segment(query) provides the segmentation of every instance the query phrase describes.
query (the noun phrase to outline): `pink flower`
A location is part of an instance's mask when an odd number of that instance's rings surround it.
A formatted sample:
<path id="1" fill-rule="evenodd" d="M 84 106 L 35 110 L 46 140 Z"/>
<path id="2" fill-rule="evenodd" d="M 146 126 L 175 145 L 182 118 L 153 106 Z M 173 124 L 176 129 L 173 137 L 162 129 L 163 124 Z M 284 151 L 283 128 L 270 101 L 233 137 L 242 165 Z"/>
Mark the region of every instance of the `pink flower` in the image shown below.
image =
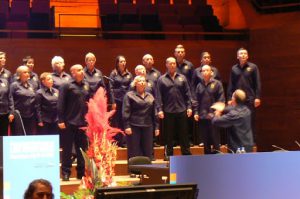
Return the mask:
<path id="1" fill-rule="evenodd" d="M 114 161 L 116 160 L 117 152 L 117 146 L 113 143 L 114 141 L 113 136 L 119 133 L 124 133 L 119 129 L 111 127 L 109 123 L 109 119 L 114 113 L 114 111 L 107 112 L 107 101 L 106 94 L 103 88 L 100 87 L 92 99 L 89 100 L 88 105 L 88 112 L 85 117 L 88 124 L 86 129 L 86 134 L 89 140 L 89 147 L 86 153 L 86 158 L 93 160 L 88 162 L 88 167 L 86 162 L 85 177 L 82 178 L 80 187 L 92 191 L 99 186 L 109 186 L 113 181 L 114 171 L 115 165 Z M 85 196 L 86 199 L 95 198 L 92 196 Z M 93 168 L 96 166 L 96 172 Z"/>

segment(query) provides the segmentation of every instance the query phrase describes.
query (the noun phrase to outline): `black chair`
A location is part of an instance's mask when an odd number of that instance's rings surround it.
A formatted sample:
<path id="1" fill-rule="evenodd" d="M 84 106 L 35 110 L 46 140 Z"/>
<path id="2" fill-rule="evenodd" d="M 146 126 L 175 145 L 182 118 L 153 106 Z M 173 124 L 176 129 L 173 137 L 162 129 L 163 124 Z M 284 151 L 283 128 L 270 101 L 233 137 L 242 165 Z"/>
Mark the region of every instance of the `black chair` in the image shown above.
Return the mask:
<path id="1" fill-rule="evenodd" d="M 148 165 L 152 164 L 150 158 L 145 156 L 135 156 L 137 157 L 133 157 L 128 160 L 128 172 L 131 174 L 138 175 L 139 178 L 143 177 L 141 175 L 141 171 L 138 169 L 131 166 L 140 165 Z"/>

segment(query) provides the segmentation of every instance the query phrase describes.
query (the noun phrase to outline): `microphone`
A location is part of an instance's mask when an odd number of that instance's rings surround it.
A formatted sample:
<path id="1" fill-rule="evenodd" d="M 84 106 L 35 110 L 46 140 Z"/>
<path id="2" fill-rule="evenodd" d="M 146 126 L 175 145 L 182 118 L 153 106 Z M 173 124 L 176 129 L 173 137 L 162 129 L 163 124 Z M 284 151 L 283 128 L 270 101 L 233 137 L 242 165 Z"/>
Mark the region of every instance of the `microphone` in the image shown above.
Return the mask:
<path id="1" fill-rule="evenodd" d="M 296 139 L 295 142 L 298 146 L 300 149 L 300 145 L 298 141 Z"/>
<path id="2" fill-rule="evenodd" d="M 113 82 L 114 80 L 111 78 L 107 76 L 103 75 L 103 79 L 104 78 L 108 80 Z"/>
<path id="3" fill-rule="evenodd" d="M 282 148 L 276 145 L 272 145 L 272 147 L 273 147 L 280 150 L 281 151 L 287 152 L 288 150 Z"/>
<path id="4" fill-rule="evenodd" d="M 215 149 L 213 150 L 217 152 L 220 154 L 226 154 L 221 151 L 216 149 Z"/>
<path id="5" fill-rule="evenodd" d="M 225 145 L 223 146 L 233 154 L 235 154 L 235 152 L 231 149 Z"/>

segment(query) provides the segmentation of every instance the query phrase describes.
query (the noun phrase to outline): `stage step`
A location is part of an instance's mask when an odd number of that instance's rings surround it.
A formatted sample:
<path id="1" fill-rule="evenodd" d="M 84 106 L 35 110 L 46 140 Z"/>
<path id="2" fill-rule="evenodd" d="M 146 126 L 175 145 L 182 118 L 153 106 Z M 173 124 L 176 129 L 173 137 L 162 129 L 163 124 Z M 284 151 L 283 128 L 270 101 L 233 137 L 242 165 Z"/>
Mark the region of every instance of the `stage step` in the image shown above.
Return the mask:
<path id="1" fill-rule="evenodd" d="M 117 160 L 115 163 L 115 173 L 117 176 L 122 175 L 130 175 L 128 174 L 127 161 L 127 148 L 118 148 L 117 153 Z M 166 163 L 166 161 L 163 161 L 164 157 L 164 147 L 155 147 L 154 149 L 154 153 L 155 161 L 152 161 L 153 164 L 157 164 Z M 193 147 L 191 147 L 191 153 L 194 155 L 202 155 L 204 150 L 203 147 L 195 146 Z M 76 164 L 72 164 L 71 173 L 71 178 L 76 178 Z M 174 147 L 174 155 L 181 155 L 180 148 L 181 147 Z"/>
<path id="2" fill-rule="evenodd" d="M 158 147 L 154 147 L 154 157 L 157 159 L 164 159 L 164 147 L 162 146 Z M 127 148 L 118 148 L 117 155 L 117 160 L 127 160 Z M 200 155 L 204 153 L 204 149 L 203 147 L 195 146 L 193 147 L 191 147 L 191 153 L 194 155 Z M 174 155 L 181 155 L 180 148 L 179 146 L 175 147 L 174 148 Z"/>
<path id="3" fill-rule="evenodd" d="M 129 175 L 128 171 L 127 160 L 127 148 L 118 148 L 117 153 L 117 160 L 115 163 L 115 174 L 116 176 L 125 175 Z M 162 159 L 164 159 L 164 147 L 160 146 L 162 147 L 155 147 L 154 149 L 154 153 L 155 161 L 152 161 L 153 164 L 157 164 L 168 163 Z M 193 155 L 203 155 L 204 153 L 204 147 L 194 146 L 190 148 Z M 74 163 L 73 165 L 72 163 L 71 174 L 70 178 L 76 178 L 76 163 Z M 178 147 L 174 147 L 174 155 L 181 155 L 180 148 L 180 147 L 176 146 Z M 223 153 L 227 153 L 227 151 L 226 146 L 221 146 L 220 151 Z M 254 147 L 252 151 L 256 152 L 256 147 Z"/>
<path id="4" fill-rule="evenodd" d="M 127 148 L 118 148 L 117 151 L 117 160 L 115 163 L 115 175 L 119 176 L 120 175 L 130 175 L 128 174 L 127 161 Z M 162 147 L 154 147 L 154 153 L 155 161 L 152 161 L 153 164 L 158 164 L 165 163 L 167 162 L 163 161 L 164 157 L 164 147 L 160 146 Z M 203 155 L 204 153 L 204 147 L 199 147 L 198 145 L 190 148 L 193 155 Z M 71 173 L 71 177 L 76 178 L 76 164 L 72 164 Z M 174 148 L 174 155 L 181 155 L 180 148 L 179 146 L 175 147 Z M 222 145 L 219 150 L 223 153 L 227 153 L 227 149 L 226 146 Z M 254 148 L 253 146 L 253 152 L 257 151 L 256 145 Z"/>

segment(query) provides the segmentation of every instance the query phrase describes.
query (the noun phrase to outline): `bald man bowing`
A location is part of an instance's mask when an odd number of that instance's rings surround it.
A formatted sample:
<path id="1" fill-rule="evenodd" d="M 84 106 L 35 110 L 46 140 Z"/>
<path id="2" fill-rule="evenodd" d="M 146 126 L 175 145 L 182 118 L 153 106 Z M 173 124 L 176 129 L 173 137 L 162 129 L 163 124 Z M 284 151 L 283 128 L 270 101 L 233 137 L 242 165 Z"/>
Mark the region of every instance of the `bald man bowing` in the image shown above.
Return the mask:
<path id="1" fill-rule="evenodd" d="M 232 131 L 228 134 L 229 144 L 229 148 L 235 151 L 240 147 L 244 147 L 247 152 L 251 152 L 254 144 L 253 139 L 251 124 L 251 110 L 247 107 L 246 102 L 247 97 L 245 92 L 241 89 L 237 89 L 233 94 L 231 100 L 232 106 L 226 109 L 226 113 L 222 115 L 224 109 L 224 105 L 220 106 L 219 107 L 220 103 L 212 106 L 212 108 L 216 109 L 214 118 L 212 120 L 213 125 L 224 127 L 232 127 Z"/>

